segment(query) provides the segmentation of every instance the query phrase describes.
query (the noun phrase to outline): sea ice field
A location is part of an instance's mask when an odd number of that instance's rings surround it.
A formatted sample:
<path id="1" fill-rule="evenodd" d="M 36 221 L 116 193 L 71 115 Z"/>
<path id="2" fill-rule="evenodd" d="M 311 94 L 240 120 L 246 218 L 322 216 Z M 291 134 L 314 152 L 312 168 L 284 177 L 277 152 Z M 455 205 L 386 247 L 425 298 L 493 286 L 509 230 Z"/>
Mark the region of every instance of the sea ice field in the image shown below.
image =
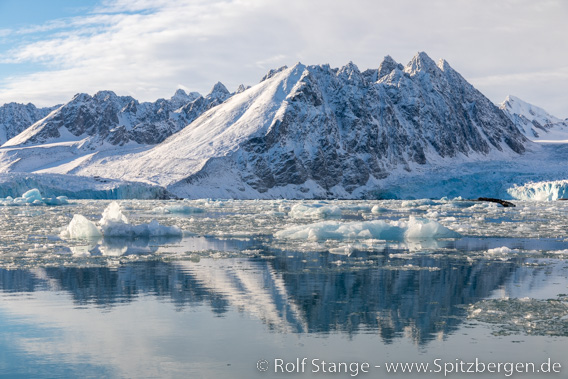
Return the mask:
<path id="1" fill-rule="evenodd" d="M 568 201 L 514 201 L 515 207 L 464 199 L 343 201 L 243 200 L 72 200 L 62 197 L 45 197 L 33 190 L 19 197 L 0 199 L 0 366 L 0 374 L 9 377 L 190 377 L 194 378 L 307 377 L 466 377 L 564 377 L 568 371 Z M 456 362 L 474 362 L 503 363 L 501 373 L 461 371 Z M 388 363 L 429 363 L 429 372 L 387 373 Z M 508 374 L 506 363 L 533 363 L 541 372 Z M 348 370 L 354 364 L 368 363 L 370 372 Z M 557 372 L 540 369 L 543 362 L 557 363 Z M 298 364 L 305 358 L 309 364 L 303 367 Z"/>

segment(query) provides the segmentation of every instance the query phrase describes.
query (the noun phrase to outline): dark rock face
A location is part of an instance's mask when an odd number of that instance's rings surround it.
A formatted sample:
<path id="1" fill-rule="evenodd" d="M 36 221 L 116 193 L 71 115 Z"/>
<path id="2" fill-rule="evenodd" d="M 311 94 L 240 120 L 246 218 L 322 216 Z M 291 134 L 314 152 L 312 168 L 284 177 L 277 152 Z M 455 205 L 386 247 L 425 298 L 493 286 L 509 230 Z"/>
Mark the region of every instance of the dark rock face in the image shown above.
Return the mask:
<path id="1" fill-rule="evenodd" d="M 349 193 L 368 182 L 371 177 L 378 179 L 385 178 L 396 166 L 410 171 L 412 165 L 425 165 L 434 157 L 451 158 L 459 155 L 467 157 L 473 154 L 487 155 L 507 148 L 519 154 L 524 152 L 526 139 L 506 116 L 488 99 L 478 91 L 444 61 L 436 64 L 424 53 L 419 53 L 405 68 L 387 56 L 377 70 L 367 70 L 362 74 L 352 62 L 337 71 L 327 66 L 306 66 L 301 78 L 287 98 L 284 114 L 273 122 L 265 136 L 253 138 L 244 143 L 236 159 L 244 181 L 262 194 L 273 187 L 300 184 L 310 180 L 328 191 L 339 185 Z"/>
<path id="2" fill-rule="evenodd" d="M 14 137 L 39 120 L 47 116 L 51 112 L 61 106 L 38 108 L 34 105 L 30 103 L 28 104 L 8 103 L 0 107 L 0 146 L 8 140 Z"/>
<path id="3" fill-rule="evenodd" d="M 205 98 L 194 92 L 188 94 L 180 88 L 170 100 L 160 99 L 152 103 L 141 103 L 129 96 L 118 96 L 112 91 L 101 91 L 92 96 L 85 94 L 78 94 L 69 102 L 40 122 L 36 124 L 22 135 L 9 143 L 13 145 L 40 144 L 63 138 L 75 138 L 79 139 L 88 138 L 86 146 L 95 149 L 105 141 L 113 145 L 123 145 L 131 141 L 141 144 L 158 144 L 190 123 L 210 108 L 220 104 L 232 95 L 221 83 L 217 83 Z"/>

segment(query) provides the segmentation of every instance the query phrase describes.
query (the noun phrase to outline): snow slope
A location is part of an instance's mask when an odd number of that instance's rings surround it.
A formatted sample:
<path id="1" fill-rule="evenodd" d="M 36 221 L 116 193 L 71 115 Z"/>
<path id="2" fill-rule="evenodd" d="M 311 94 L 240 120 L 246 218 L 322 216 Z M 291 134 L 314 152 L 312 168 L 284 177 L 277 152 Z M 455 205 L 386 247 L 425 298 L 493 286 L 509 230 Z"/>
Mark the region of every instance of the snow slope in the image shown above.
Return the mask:
<path id="1" fill-rule="evenodd" d="M 499 106 L 524 135 L 531 140 L 538 142 L 568 142 L 568 120 L 563 120 L 551 115 L 543 109 L 534 105 L 528 103 L 514 96 L 509 95 Z"/>

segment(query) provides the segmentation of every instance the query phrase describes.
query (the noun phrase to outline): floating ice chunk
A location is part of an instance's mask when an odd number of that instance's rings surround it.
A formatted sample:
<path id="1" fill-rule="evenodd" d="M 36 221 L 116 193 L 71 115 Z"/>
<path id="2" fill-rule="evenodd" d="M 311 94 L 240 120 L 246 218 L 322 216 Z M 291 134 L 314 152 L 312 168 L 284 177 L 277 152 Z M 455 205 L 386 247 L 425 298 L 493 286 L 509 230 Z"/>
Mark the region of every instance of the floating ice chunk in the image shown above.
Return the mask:
<path id="1" fill-rule="evenodd" d="M 505 246 L 500 247 L 486 250 L 488 251 L 486 252 L 491 255 L 495 255 L 508 254 L 513 252 L 513 250 Z"/>
<path id="2" fill-rule="evenodd" d="M 46 197 L 42 198 L 42 201 L 47 205 L 63 205 L 68 204 L 68 198 L 65 196 L 58 196 L 56 197 Z"/>
<path id="3" fill-rule="evenodd" d="M 148 236 L 152 237 L 171 236 L 180 236 L 184 233 L 176 226 L 168 226 L 160 225 L 156 220 L 152 220 L 147 226 Z M 147 225 L 142 225 L 145 226 Z"/>
<path id="4" fill-rule="evenodd" d="M 439 238 L 457 238 L 460 236 L 458 233 L 451 230 L 438 223 L 438 222 L 426 219 L 419 219 L 414 217 L 410 217 L 406 227 L 405 236 L 406 239 L 416 239 Z"/>
<path id="5" fill-rule="evenodd" d="M 23 194 L 22 197 L 23 198 L 29 203 L 32 203 L 37 200 L 37 201 L 41 202 L 42 198 L 40 191 L 37 189 L 31 189 Z"/>
<path id="6" fill-rule="evenodd" d="M 332 206 L 326 205 L 319 203 L 315 203 L 313 204 L 296 204 L 290 209 L 289 216 L 293 218 L 324 218 L 341 217 L 342 213 L 341 209 L 337 206 Z"/>
<path id="7" fill-rule="evenodd" d="M 61 234 L 62 237 L 67 238 L 99 238 L 102 236 L 101 232 L 98 228 L 94 223 L 83 216 L 79 214 L 75 214 L 73 218 L 69 224 L 66 228 Z"/>
<path id="8" fill-rule="evenodd" d="M 112 202 L 103 212 L 102 218 L 97 225 L 81 215 L 74 215 L 72 221 L 60 235 L 65 238 L 91 238 L 104 236 L 105 237 L 120 237 L 125 238 L 145 237 L 150 238 L 154 237 L 175 236 L 183 236 L 182 230 L 175 226 L 167 226 L 161 225 L 154 219 L 148 224 L 132 225 L 121 211 L 120 206 L 117 202 Z"/>
<path id="9" fill-rule="evenodd" d="M 385 213 L 383 212 L 388 212 L 388 209 L 384 208 L 385 207 L 381 207 L 378 205 L 374 205 L 371 210 L 371 213 L 376 214 Z"/>
<path id="10" fill-rule="evenodd" d="M 128 220 L 125 215 L 121 212 L 120 206 L 117 201 L 112 201 L 103 212 L 101 220 L 100 219 L 99 223 L 103 228 L 105 225 L 109 225 L 113 223 L 121 223 L 128 224 Z"/>
<path id="11" fill-rule="evenodd" d="M 102 233 L 106 237 L 145 237 L 168 236 L 182 236 L 182 230 L 174 226 L 170 227 L 161 225 L 155 220 L 152 220 L 149 224 L 131 225 L 126 217 L 121 211 L 120 206 L 117 202 L 112 202 L 104 211 L 101 219 L 99 223 Z"/>
<path id="12" fill-rule="evenodd" d="M 400 221 L 393 221 L 387 222 L 379 220 L 356 222 L 325 221 L 307 225 L 301 225 L 293 226 L 275 233 L 275 237 L 279 239 L 306 239 L 312 241 L 319 241 L 329 239 L 371 239 L 392 240 L 415 239 L 456 238 L 460 237 L 459 234 L 449 229 L 434 221 L 411 218 L 408 222 Z"/>

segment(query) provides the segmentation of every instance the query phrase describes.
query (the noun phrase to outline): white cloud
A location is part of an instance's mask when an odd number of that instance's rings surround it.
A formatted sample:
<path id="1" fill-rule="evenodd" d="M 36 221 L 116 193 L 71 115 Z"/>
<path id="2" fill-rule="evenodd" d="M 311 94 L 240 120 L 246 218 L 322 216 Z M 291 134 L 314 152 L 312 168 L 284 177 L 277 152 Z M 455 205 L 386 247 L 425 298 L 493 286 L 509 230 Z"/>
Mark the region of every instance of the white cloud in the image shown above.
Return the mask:
<path id="1" fill-rule="evenodd" d="M 531 72 L 557 72 L 568 58 L 568 51 L 563 48 L 568 26 L 564 21 L 568 13 L 568 3 L 562 1 L 494 0 L 434 0 L 426 2 L 417 0 L 391 1 L 363 0 L 189 0 L 181 1 L 151 0 L 106 0 L 101 7 L 84 16 L 38 25 L 34 33 L 44 29 L 44 38 L 25 40 L 7 55 L 0 53 L 3 62 L 42 64 L 45 70 L 26 76 L 17 76 L 5 81 L 0 90 L 0 101 L 32 101 L 44 104 L 65 101 L 78 91 L 95 92 L 101 89 L 109 89 L 145 100 L 170 96 L 180 83 L 190 89 L 205 92 L 219 80 L 234 90 L 240 83 L 254 84 L 271 68 L 296 63 L 342 65 L 352 60 L 362 69 L 377 66 L 387 53 L 404 64 L 418 51 L 426 51 L 433 59 L 444 58 L 468 79 Z M 543 90 L 539 104 L 545 107 L 559 96 L 553 87 L 554 99 Z M 560 106 L 550 112 L 566 117 L 568 108 Z"/>

